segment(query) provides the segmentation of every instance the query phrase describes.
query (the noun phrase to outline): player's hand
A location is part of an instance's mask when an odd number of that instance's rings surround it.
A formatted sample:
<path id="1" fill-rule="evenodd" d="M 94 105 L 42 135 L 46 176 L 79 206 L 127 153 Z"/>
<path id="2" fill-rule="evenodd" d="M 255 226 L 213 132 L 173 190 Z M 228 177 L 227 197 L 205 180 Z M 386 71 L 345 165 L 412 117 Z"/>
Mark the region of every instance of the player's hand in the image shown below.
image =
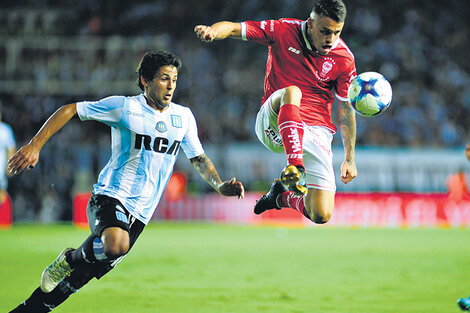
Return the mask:
<path id="1" fill-rule="evenodd" d="M 347 184 L 357 176 L 357 169 L 354 161 L 344 161 L 341 166 L 341 179 L 343 183 Z"/>
<path id="2" fill-rule="evenodd" d="M 465 154 L 468 160 L 470 161 L 470 144 L 467 144 L 465 151 Z"/>
<path id="3" fill-rule="evenodd" d="M 39 152 L 41 151 L 31 144 L 27 144 L 18 150 L 8 161 L 7 165 L 7 169 L 11 175 L 19 174 L 25 169 L 32 169 L 36 165 L 39 160 Z"/>
<path id="4" fill-rule="evenodd" d="M 219 191 L 219 193 L 225 196 L 238 196 L 238 198 L 244 198 L 244 188 L 243 184 L 239 181 L 236 181 L 235 177 L 230 180 L 222 182 L 218 187 Z"/>
<path id="5" fill-rule="evenodd" d="M 195 25 L 194 32 L 196 33 L 197 37 L 206 42 L 211 42 L 215 39 L 216 35 L 212 28 L 213 27 L 202 25 L 197 25 L 196 27 Z"/>

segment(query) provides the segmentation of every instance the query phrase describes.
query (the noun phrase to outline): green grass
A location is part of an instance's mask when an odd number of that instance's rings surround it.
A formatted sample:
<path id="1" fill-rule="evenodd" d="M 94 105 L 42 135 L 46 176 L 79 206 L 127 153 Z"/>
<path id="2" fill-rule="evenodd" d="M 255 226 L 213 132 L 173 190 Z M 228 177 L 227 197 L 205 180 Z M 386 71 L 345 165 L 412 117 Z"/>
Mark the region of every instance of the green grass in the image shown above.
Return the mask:
<path id="1" fill-rule="evenodd" d="M 93 313 L 111 312 L 115 313 L 176 312 L 266 312 L 373 313 L 459 312 L 456 303 L 457 298 L 470 295 L 470 230 L 456 229 L 363 229 L 317 227 L 299 229 L 285 228 L 188 224 L 184 225 L 153 224 L 145 229 L 132 251 L 117 268 L 99 281 L 94 280 L 53 312 Z M 8 312 L 27 297 L 38 285 L 42 270 L 67 246 L 78 246 L 89 233 L 66 225 L 37 226 L 21 225 L 7 231 L 0 231 L 0 312 Z"/>

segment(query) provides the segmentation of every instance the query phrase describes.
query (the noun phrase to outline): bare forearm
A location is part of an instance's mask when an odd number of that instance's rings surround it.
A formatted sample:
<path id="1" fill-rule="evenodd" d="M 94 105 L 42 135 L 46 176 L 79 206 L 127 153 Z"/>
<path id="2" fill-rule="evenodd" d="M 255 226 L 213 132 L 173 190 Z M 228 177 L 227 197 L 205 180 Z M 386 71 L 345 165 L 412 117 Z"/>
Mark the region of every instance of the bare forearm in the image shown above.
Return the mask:
<path id="1" fill-rule="evenodd" d="M 214 24 L 211 26 L 214 30 L 216 34 L 217 34 L 215 38 L 216 40 L 220 40 L 224 39 L 228 37 L 240 38 L 241 36 L 241 27 L 240 23 L 229 22 L 227 21 L 223 21 Z"/>
<path id="2" fill-rule="evenodd" d="M 42 147 L 49 139 L 49 138 L 63 127 L 76 113 L 76 104 L 72 103 L 61 107 L 51 115 L 47 121 L 43 125 L 36 135 L 32 138 L 30 143 L 38 147 Z"/>
<path id="3" fill-rule="evenodd" d="M 73 104 L 64 105 L 51 115 L 38 132 L 31 140 L 30 142 L 19 149 L 9 160 L 7 169 L 10 174 L 19 174 L 25 169 L 32 169 L 39 162 L 39 155 L 42 147 L 52 135 L 61 129 L 76 113 L 76 103 L 71 103 Z"/>
<path id="4" fill-rule="evenodd" d="M 220 40 L 224 39 L 228 37 L 241 39 L 241 24 L 227 21 L 222 21 L 214 24 L 210 26 L 203 25 L 199 25 L 195 26 L 194 31 L 199 38 L 203 41 L 207 42 L 211 42 L 214 40 Z"/>
<path id="5" fill-rule="evenodd" d="M 204 154 L 200 155 L 201 156 L 189 159 L 192 165 L 198 172 L 205 181 L 215 190 L 219 193 L 219 186 L 222 182 L 212 161 Z"/>
<path id="6" fill-rule="evenodd" d="M 345 153 L 345 160 L 350 161 L 355 160 L 355 154 L 356 132 L 356 117 L 355 112 L 348 102 L 339 102 L 339 122 L 341 135 Z"/>

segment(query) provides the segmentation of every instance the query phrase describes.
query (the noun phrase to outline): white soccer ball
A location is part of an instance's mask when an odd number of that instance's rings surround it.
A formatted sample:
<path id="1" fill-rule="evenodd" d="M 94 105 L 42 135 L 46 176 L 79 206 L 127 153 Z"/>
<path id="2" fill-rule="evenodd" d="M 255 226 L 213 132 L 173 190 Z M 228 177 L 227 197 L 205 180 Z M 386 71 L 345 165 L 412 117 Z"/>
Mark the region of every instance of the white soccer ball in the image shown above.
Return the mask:
<path id="1" fill-rule="evenodd" d="M 390 84 L 386 78 L 382 74 L 375 72 L 365 72 L 360 74 L 352 80 L 348 90 L 348 97 L 351 105 L 360 115 L 367 116 L 375 116 L 380 114 L 386 110 L 390 106 L 392 98 L 392 89 Z"/>

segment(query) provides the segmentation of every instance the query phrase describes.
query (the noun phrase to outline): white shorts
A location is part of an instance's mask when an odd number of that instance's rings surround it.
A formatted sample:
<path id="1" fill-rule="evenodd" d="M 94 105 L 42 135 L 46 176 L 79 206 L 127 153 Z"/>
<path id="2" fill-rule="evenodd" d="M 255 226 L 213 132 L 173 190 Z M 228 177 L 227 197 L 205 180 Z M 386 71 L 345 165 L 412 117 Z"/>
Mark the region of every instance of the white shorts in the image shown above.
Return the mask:
<path id="1" fill-rule="evenodd" d="M 306 171 L 306 179 L 307 187 L 335 192 L 336 188 L 333 166 L 333 161 L 331 145 L 333 137 L 332 133 L 328 128 L 321 126 L 309 126 L 304 123 L 303 152 L 303 160 Z M 258 138 L 268 149 L 276 153 L 285 153 L 280 133 L 278 127 L 278 115 L 272 110 L 271 103 L 274 94 L 267 99 L 258 112 L 255 125 L 255 131 Z"/>

